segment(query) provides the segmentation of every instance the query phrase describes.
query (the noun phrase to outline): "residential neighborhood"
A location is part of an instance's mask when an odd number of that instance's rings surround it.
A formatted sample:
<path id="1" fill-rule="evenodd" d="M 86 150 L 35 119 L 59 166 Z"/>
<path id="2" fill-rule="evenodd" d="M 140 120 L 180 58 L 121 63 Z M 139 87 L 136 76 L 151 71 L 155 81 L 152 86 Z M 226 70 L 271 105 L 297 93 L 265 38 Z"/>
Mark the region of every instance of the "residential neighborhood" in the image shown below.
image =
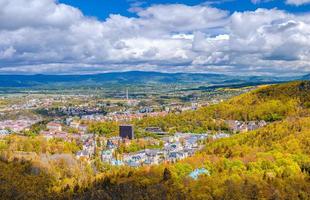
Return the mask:
<path id="1" fill-rule="evenodd" d="M 3 131 L 14 132 L 16 133 L 27 129 L 32 125 L 38 122 L 38 120 L 26 119 L 21 119 L 17 120 L 8 120 L 0 121 L 0 131 Z M 0 133 L 1 136 L 1 132 Z"/>
<path id="2" fill-rule="evenodd" d="M 173 163 L 192 156 L 202 148 L 206 140 L 215 140 L 228 137 L 232 134 L 247 132 L 267 125 L 266 121 L 248 121 L 226 120 L 225 122 L 230 130 L 226 131 L 218 130 L 215 132 L 198 133 L 179 132 L 172 134 L 159 127 L 145 127 L 137 132 L 148 133 L 142 137 L 136 135 L 137 131 L 131 122 L 135 120 L 141 120 L 145 118 L 149 118 L 164 117 L 171 113 L 177 115 L 183 112 L 188 112 L 196 110 L 201 107 L 219 103 L 223 100 L 220 95 L 207 101 L 199 101 L 200 96 L 195 96 L 188 98 L 188 102 L 171 101 L 168 103 L 159 105 L 155 104 L 149 100 L 131 99 L 127 89 L 125 96 L 121 93 L 119 98 L 125 98 L 114 102 L 97 100 L 94 97 L 85 95 L 68 95 L 28 97 L 26 102 L 16 102 L 15 104 L 2 108 L 2 112 L 24 109 L 34 109 L 48 120 L 44 122 L 41 119 L 25 118 L 14 120 L 6 120 L 0 121 L 0 137 L 4 137 L 11 134 L 22 134 L 35 124 L 43 122 L 40 126 L 39 135 L 48 140 L 54 139 L 69 142 L 73 142 L 78 145 L 80 149 L 75 155 L 77 159 L 84 160 L 90 163 L 95 156 L 99 156 L 102 162 L 108 164 L 116 166 L 125 165 L 132 167 L 136 167 L 150 165 L 156 165 L 162 163 Z M 118 133 L 102 135 L 97 135 L 89 130 L 91 124 L 96 123 L 109 123 L 113 122 L 120 124 Z M 73 100 L 76 104 L 70 104 Z M 186 92 L 181 92 L 181 94 L 186 94 Z M 3 112 L 1 116 L 5 115 Z"/>
<path id="3" fill-rule="evenodd" d="M 67 118 L 63 121 L 55 120 L 46 124 L 46 129 L 39 133 L 48 140 L 53 139 L 59 139 L 70 142 L 74 141 L 82 146 L 81 150 L 76 153 L 76 158 L 90 161 L 95 154 L 99 154 L 102 162 L 112 165 L 118 166 L 123 165 L 134 167 L 149 165 L 154 165 L 162 163 L 173 163 L 186 158 L 192 156 L 203 147 L 204 142 L 208 139 L 213 139 L 213 140 L 230 137 L 229 133 L 219 131 L 216 133 L 204 133 L 200 134 L 190 133 L 178 133 L 171 135 L 163 131 L 158 127 L 147 127 L 144 131 L 157 135 L 157 139 L 149 137 L 135 139 L 134 128 L 131 124 L 119 126 L 119 136 L 114 136 L 110 137 L 100 136 L 88 132 L 88 125 L 82 122 L 86 120 L 91 121 L 96 121 L 96 115 L 88 115 L 80 118 L 74 117 Z M 8 135 L 12 133 L 16 133 L 25 130 L 39 121 L 27 120 L 9 120 L 0 122 L 0 136 Z M 267 125 L 266 121 L 254 121 L 246 122 L 234 120 L 228 120 L 226 121 L 232 133 L 241 133 L 253 130 Z M 137 141 L 146 141 L 150 144 L 152 144 L 157 148 L 143 148 L 134 152 L 119 152 L 122 146 L 128 146 Z M 102 120 L 119 120 L 125 122 L 144 114 L 130 114 L 114 115 L 110 114 L 99 119 Z M 151 113 L 152 116 L 165 115 L 163 111 L 162 113 Z M 77 132 L 69 132 L 70 128 Z"/>

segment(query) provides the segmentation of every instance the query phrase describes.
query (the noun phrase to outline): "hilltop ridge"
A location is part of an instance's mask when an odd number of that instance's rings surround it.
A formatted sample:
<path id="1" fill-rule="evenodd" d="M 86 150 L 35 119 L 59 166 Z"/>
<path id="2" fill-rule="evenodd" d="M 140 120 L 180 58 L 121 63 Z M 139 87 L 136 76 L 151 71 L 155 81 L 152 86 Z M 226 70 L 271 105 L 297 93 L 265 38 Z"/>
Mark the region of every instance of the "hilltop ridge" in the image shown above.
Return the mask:
<path id="1" fill-rule="evenodd" d="M 0 75 L 0 87 L 15 87 L 19 88 L 51 86 L 72 86 L 98 86 L 109 83 L 110 84 L 191 84 L 195 83 L 206 84 L 219 84 L 223 85 L 242 84 L 248 84 L 267 83 L 280 82 L 299 79 L 296 77 L 284 77 L 262 76 L 233 76 L 221 74 L 203 73 L 167 73 L 147 71 L 129 71 L 125 72 L 114 72 L 98 74 L 74 75 L 47 75 L 43 74 L 31 75 Z"/>

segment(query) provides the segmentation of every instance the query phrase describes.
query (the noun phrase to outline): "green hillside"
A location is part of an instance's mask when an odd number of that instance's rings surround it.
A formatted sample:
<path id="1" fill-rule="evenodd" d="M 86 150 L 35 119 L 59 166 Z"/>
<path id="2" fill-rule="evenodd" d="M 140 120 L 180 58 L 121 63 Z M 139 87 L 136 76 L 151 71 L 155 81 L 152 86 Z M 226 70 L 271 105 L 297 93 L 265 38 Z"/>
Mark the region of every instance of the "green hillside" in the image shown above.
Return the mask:
<path id="1" fill-rule="evenodd" d="M 309 113 L 310 105 L 310 81 L 304 81 L 302 82 L 296 82 L 262 87 L 254 91 L 235 97 L 230 100 L 219 104 L 201 108 L 197 111 L 193 111 L 180 114 L 171 114 L 165 117 L 161 117 L 147 118 L 140 121 L 136 122 L 137 126 L 145 127 L 150 126 L 157 126 L 166 131 L 199 132 L 204 132 L 208 130 L 218 130 L 219 128 L 226 129 L 225 123 L 221 122 L 221 120 L 240 120 L 244 121 L 257 120 L 265 120 L 270 122 L 283 119 L 288 116 L 302 115 L 303 112 Z M 214 119 L 220 119 L 215 122 Z"/>
<path id="2" fill-rule="evenodd" d="M 261 88 L 252 92 L 241 95 L 221 104 L 213 106 L 210 108 L 204 108 L 201 112 L 207 115 L 210 115 L 216 118 L 232 119 L 241 120 L 256 120 L 263 119 L 267 121 L 274 121 L 282 119 L 288 116 L 299 115 L 302 110 L 310 108 L 310 81 L 305 81 L 303 82 L 295 82 L 284 84 L 274 85 Z"/>

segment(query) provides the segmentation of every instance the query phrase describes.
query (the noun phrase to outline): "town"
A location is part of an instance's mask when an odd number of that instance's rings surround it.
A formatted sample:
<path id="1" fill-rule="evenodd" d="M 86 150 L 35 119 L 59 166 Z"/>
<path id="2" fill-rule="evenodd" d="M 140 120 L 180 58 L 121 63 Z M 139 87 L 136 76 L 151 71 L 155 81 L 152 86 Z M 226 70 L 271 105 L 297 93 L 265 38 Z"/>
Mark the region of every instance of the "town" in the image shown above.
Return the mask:
<path id="1" fill-rule="evenodd" d="M 75 142 L 81 145 L 81 150 L 76 153 L 76 158 L 90 162 L 94 156 L 99 154 L 102 162 L 107 163 L 113 166 L 127 165 L 133 167 L 137 167 L 147 165 L 151 165 L 170 162 L 173 163 L 191 156 L 196 152 L 202 149 L 207 140 L 214 140 L 229 137 L 231 135 L 223 131 L 219 131 L 215 134 L 207 133 L 202 133 L 198 134 L 192 133 L 179 133 L 171 134 L 164 132 L 158 127 L 146 127 L 145 131 L 157 137 L 145 137 L 135 138 L 134 127 L 131 125 L 119 125 L 119 135 L 110 137 L 100 136 L 89 132 L 88 126 L 82 123 L 82 119 L 78 120 L 71 118 L 67 118 L 64 122 L 54 121 L 47 123 L 45 130 L 40 131 L 39 135 L 43 137 L 47 140 L 54 139 L 59 139 L 70 142 Z M 4 137 L 14 132 L 20 132 L 25 129 L 27 130 L 33 124 L 37 121 L 21 120 L 14 121 L 9 120 L 1 122 L 0 127 L 0 136 Z M 231 129 L 231 133 L 240 133 L 256 129 L 266 125 L 266 121 L 252 121 L 248 122 L 236 121 L 226 121 Z M 126 147 L 129 147 L 134 144 L 138 147 L 126 152 Z"/>
<path id="2" fill-rule="evenodd" d="M 235 90 L 230 93 L 226 91 L 207 91 L 198 93 L 194 91 L 178 92 L 170 96 L 153 95 L 147 98 L 132 94 L 126 89 L 122 95 L 116 94 L 113 98 L 109 98 L 93 95 L 91 96 L 80 94 L 52 95 L 28 94 L 20 100 L 14 96 L 2 96 L 0 100 L 4 102 L 0 108 L 0 138 L 15 134 L 23 136 L 38 136 L 48 140 L 60 140 L 79 145 L 79 150 L 75 154 L 76 159 L 90 162 L 99 157 L 102 162 L 113 166 L 125 165 L 135 167 L 165 163 L 173 163 L 191 156 L 202 149 L 208 140 L 214 140 L 229 137 L 233 134 L 241 133 L 257 129 L 268 124 L 264 121 L 251 121 L 247 122 L 227 120 L 223 122 L 228 128 L 224 130 L 197 132 L 190 132 L 168 131 L 156 126 L 149 126 L 143 127 L 133 124 L 145 119 L 161 118 L 171 114 L 176 115 L 197 110 L 203 107 L 219 103 L 233 95 L 248 91 L 249 87 L 245 89 Z M 109 125 L 97 131 L 96 127 L 102 124 Z M 183 95 L 189 95 L 185 99 Z"/>

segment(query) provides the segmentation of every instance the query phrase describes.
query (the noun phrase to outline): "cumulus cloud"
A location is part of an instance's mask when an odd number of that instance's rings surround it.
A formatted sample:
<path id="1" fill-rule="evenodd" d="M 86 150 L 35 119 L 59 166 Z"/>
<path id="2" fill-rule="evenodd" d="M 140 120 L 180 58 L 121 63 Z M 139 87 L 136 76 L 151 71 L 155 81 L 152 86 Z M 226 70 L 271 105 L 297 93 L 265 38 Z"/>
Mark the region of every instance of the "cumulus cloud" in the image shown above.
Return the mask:
<path id="1" fill-rule="evenodd" d="M 156 5 L 146 8 L 131 10 L 138 15 L 131 18 L 119 15 L 112 15 L 104 21 L 84 16 L 78 9 L 67 5 L 58 3 L 54 0 L 1 0 L 0 5 L 0 73 L 94 73 L 108 71 L 137 70 L 152 70 L 170 72 L 180 71 L 191 72 L 213 72 L 241 74 L 304 73 L 309 72 L 310 56 L 310 14 L 298 15 L 290 14 L 276 9 L 270 10 L 260 9 L 249 12 L 237 12 L 230 14 L 226 11 L 214 8 L 207 5 L 188 6 L 180 4 Z"/>
<path id="2" fill-rule="evenodd" d="M 309 54 L 310 44 L 309 40 L 310 32 L 308 19 L 309 15 L 297 16 L 283 12 L 284 11 L 259 9 L 254 12 L 235 13 L 231 17 L 230 29 L 231 27 L 230 53 L 238 55 L 234 57 L 235 62 L 245 66 L 248 65 L 254 67 L 253 69 L 260 71 L 264 71 L 268 70 L 276 72 L 287 71 L 298 72 L 298 69 L 309 71 L 309 59 L 305 57 Z"/>
<path id="3" fill-rule="evenodd" d="M 79 10 L 67 5 L 63 4 L 56 4 L 54 0 L 2 0 L 0 3 L 0 10 L 1 8 L 0 17 L 1 22 L 0 24 L 0 28 L 9 29 L 17 29 L 23 27 L 36 27 L 38 28 L 51 26 L 58 27 L 66 27 L 83 17 L 82 14 Z"/>

